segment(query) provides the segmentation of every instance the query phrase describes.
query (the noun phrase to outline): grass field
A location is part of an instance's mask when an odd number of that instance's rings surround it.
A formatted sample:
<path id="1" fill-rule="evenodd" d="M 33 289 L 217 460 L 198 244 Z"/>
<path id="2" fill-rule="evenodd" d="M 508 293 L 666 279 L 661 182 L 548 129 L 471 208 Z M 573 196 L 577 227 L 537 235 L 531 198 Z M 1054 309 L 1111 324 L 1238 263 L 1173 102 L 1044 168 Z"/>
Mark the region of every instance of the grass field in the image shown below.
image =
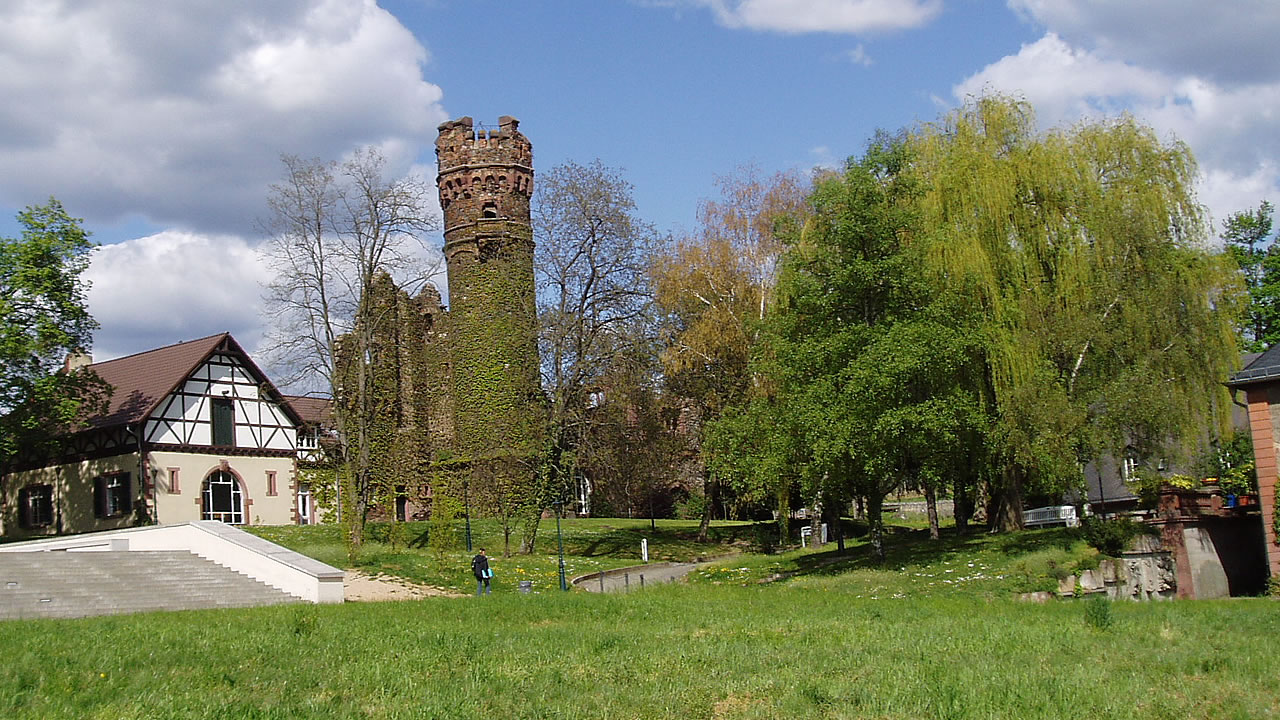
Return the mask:
<path id="1" fill-rule="evenodd" d="M 1068 532 L 1042 531 L 1005 536 L 946 537 L 938 544 L 906 530 L 895 535 L 889 564 L 875 567 L 858 541 L 844 557 L 827 551 L 737 556 L 706 567 L 689 583 L 612 596 L 545 591 L 525 596 L 500 583 L 494 596 L 334 606 L 298 606 L 0 624 L 0 718 L 1259 718 L 1280 717 L 1280 604 L 1265 598 L 1166 603 L 1018 602 L 1011 595 L 1090 555 Z M 585 519 L 565 524 L 571 566 L 631 564 L 647 524 Z M 721 541 L 711 548 L 691 543 L 688 525 L 672 522 L 651 538 L 655 552 L 697 557 L 752 546 L 751 526 L 717 527 Z M 367 570 L 405 564 L 414 578 L 454 577 L 418 548 L 394 552 L 375 543 L 366 549 Z M 554 557 L 497 559 L 501 578 L 520 567 L 554 574 Z M 289 529 L 291 546 L 341 554 L 337 540 Z M 477 534 L 487 543 L 491 529 L 481 525 Z"/>

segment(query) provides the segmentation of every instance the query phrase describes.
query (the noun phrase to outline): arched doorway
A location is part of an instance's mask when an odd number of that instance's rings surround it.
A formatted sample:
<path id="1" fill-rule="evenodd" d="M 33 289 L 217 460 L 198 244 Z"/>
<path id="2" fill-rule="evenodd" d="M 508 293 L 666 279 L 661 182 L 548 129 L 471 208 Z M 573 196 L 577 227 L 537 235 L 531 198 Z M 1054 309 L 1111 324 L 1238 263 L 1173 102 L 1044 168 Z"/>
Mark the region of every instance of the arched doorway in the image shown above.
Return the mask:
<path id="1" fill-rule="evenodd" d="M 230 472 L 223 470 L 216 470 L 205 479 L 202 491 L 202 520 L 215 520 L 234 525 L 244 524 L 244 502 L 243 493 L 238 479 Z"/>

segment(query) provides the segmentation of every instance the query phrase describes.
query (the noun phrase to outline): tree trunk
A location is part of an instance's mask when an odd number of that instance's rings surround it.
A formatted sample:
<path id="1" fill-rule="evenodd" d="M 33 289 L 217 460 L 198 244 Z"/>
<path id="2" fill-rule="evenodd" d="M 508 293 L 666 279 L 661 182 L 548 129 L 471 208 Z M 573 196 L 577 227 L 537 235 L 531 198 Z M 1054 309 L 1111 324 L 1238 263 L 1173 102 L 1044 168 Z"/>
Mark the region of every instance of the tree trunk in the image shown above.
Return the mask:
<path id="1" fill-rule="evenodd" d="M 778 535 L 780 539 L 780 544 L 785 543 L 789 537 L 790 519 L 790 496 L 789 489 L 782 488 L 777 491 L 777 519 Z"/>
<path id="2" fill-rule="evenodd" d="M 845 549 L 842 522 L 843 509 L 840 502 L 828 498 L 823 504 L 824 511 L 823 514 L 823 519 L 828 525 L 831 535 L 836 540 L 838 551 L 843 553 Z"/>
<path id="3" fill-rule="evenodd" d="M 993 501 L 995 505 L 995 512 L 991 518 L 991 524 L 993 531 L 1009 531 L 1023 529 L 1022 469 L 1019 465 L 1011 464 L 1004 469 L 1004 482 L 998 493 L 993 493 Z"/>
<path id="4" fill-rule="evenodd" d="M 886 551 L 884 543 L 883 521 L 882 514 L 883 496 L 873 491 L 867 498 L 866 514 L 869 532 L 869 537 L 874 557 L 877 562 L 883 563 L 886 558 Z"/>
<path id="5" fill-rule="evenodd" d="M 967 534 L 969 522 L 973 512 L 972 497 L 969 492 L 969 488 L 962 480 L 958 479 L 955 483 L 953 497 L 954 517 L 957 533 L 961 535 Z"/>
<path id="6" fill-rule="evenodd" d="M 715 497 L 715 486 L 710 473 L 704 470 L 704 497 L 705 501 L 697 537 L 697 542 L 704 543 L 708 542 L 709 534 L 709 527 L 714 507 Z"/>
<path id="7" fill-rule="evenodd" d="M 932 481 L 927 481 L 922 483 L 926 502 L 926 506 L 929 525 L 930 540 L 940 540 L 940 529 L 937 505 L 936 490 L 936 484 Z"/>

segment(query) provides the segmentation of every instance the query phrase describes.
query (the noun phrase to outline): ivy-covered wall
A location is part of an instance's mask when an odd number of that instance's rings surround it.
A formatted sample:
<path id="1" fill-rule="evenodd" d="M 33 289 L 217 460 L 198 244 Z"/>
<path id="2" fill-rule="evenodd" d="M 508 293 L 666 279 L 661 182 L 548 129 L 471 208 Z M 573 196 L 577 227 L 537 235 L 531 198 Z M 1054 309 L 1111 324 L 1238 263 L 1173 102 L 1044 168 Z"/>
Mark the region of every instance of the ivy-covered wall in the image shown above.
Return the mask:
<path id="1" fill-rule="evenodd" d="M 446 313 L 439 294 L 431 285 L 412 298 L 386 275 L 379 276 L 363 301 L 373 308 L 371 326 L 358 328 L 370 350 L 364 360 L 374 364 L 369 426 L 374 433 L 372 466 L 379 487 L 375 516 L 392 517 L 397 496 L 406 496 L 419 518 L 427 513 L 435 495 L 463 499 L 465 482 L 471 509 L 512 521 L 536 511 L 536 479 L 544 442 L 538 357 L 532 232 L 529 209 L 533 175 L 531 143 L 518 131 L 516 119 L 503 116 L 497 129 L 477 129 L 469 117 L 442 124 L 437 142 L 440 199 L 444 215 L 450 306 Z M 344 337 L 339 356 L 343 389 L 335 393 L 339 403 L 350 403 L 355 394 L 349 390 L 359 358 L 350 349 L 360 344 Z"/>

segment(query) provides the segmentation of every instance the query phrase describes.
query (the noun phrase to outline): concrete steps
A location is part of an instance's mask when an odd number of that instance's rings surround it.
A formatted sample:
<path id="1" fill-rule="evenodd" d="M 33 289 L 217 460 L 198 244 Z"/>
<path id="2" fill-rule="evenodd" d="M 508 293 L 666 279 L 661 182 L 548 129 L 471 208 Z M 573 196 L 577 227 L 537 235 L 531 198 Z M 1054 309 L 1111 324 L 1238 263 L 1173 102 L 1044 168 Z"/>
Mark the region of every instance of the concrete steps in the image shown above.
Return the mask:
<path id="1" fill-rule="evenodd" d="M 154 611 L 256 606 L 297 602 L 302 600 L 189 552 L 181 551 L 111 551 L 73 552 L 46 552 L 0 553 L 0 619 L 41 618 L 65 618 Z"/>

